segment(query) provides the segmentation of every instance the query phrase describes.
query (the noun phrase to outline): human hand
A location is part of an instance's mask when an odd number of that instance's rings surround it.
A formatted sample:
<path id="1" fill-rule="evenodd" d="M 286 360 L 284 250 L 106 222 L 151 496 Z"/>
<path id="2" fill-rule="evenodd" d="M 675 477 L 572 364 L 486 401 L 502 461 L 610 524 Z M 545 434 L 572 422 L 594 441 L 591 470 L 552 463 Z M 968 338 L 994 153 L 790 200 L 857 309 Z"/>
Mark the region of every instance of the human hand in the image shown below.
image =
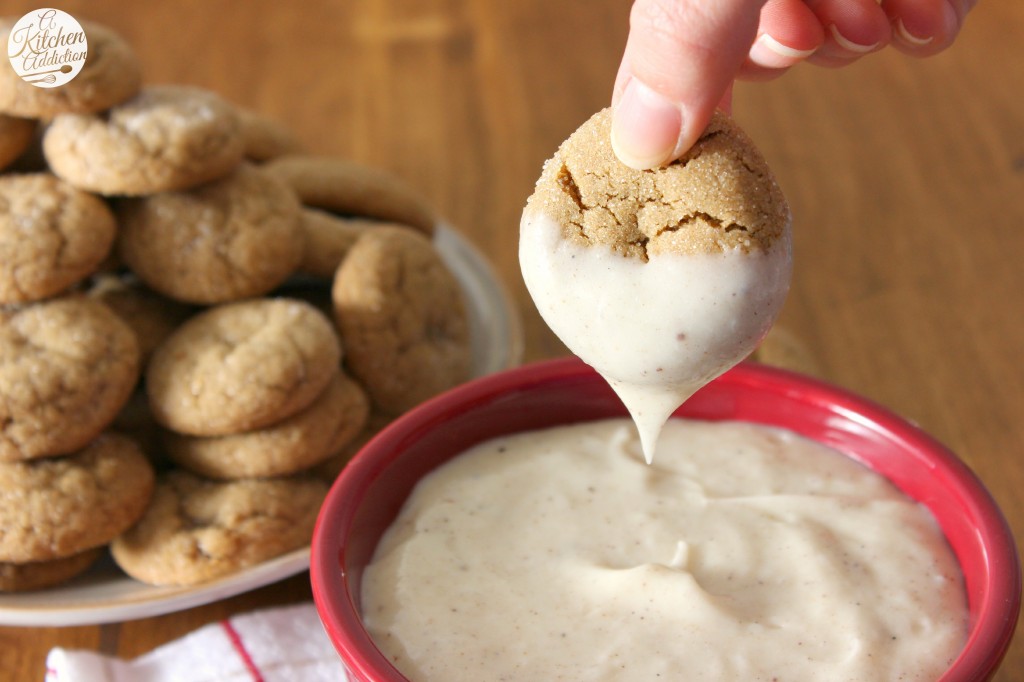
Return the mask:
<path id="1" fill-rule="evenodd" d="M 613 92 L 612 145 L 621 161 L 637 169 L 658 167 L 682 156 L 699 137 L 717 106 L 729 110 L 732 84 L 736 78 L 761 79 L 776 77 L 803 60 L 829 67 L 841 67 L 890 44 L 908 54 L 922 57 L 937 53 L 952 44 L 975 0 L 635 0 L 630 17 L 630 33 Z"/>

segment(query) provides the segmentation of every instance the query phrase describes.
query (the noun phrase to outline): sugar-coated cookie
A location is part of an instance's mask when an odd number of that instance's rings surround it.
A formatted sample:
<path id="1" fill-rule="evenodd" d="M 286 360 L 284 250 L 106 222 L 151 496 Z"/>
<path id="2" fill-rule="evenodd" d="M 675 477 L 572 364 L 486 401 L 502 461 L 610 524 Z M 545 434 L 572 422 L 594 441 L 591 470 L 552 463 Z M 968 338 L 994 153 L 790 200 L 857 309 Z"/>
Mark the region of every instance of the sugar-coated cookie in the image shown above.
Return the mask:
<path id="1" fill-rule="evenodd" d="M 48 173 L 0 175 L 0 303 L 15 303 L 38 300 L 59 294 L 95 271 L 111 250 L 117 227 L 113 213 L 101 199 L 78 189 Z"/>
<path id="2" fill-rule="evenodd" d="M 47 119 L 62 113 L 93 113 L 105 110 L 137 94 L 141 84 L 141 68 L 134 51 L 119 35 L 104 26 L 83 20 L 81 24 L 88 42 L 88 56 L 81 70 L 73 79 L 58 87 L 40 88 L 24 81 L 14 70 L 6 65 L 0 71 L 0 112 L 21 117 Z M 17 18 L 9 17 L 0 21 L 0 44 L 7 46 L 10 32 Z"/>
<path id="3" fill-rule="evenodd" d="M 309 544 L 317 515 L 327 491 L 326 483 L 310 477 L 297 477 L 215 482 L 181 471 L 171 471 L 163 477 L 144 516 L 135 526 L 112 542 L 111 553 L 118 565 L 136 580 L 155 585 L 192 585 L 230 574 Z"/>
<path id="4" fill-rule="evenodd" d="M 339 371 L 326 390 L 306 409 L 284 420 L 258 430 L 219 437 L 196 437 L 167 432 L 164 441 L 167 455 L 181 466 L 198 474 L 217 479 L 230 479 L 281 476 L 308 469 L 336 453 L 348 444 L 364 427 L 369 411 L 369 402 L 365 393 L 356 382 Z"/>
<path id="5" fill-rule="evenodd" d="M 152 467 L 132 440 L 119 434 L 107 433 L 98 437 L 82 450 L 71 455 L 23 462 L 0 463 L 0 543 L 0 562 L 18 563 L 49 560 L 69 556 L 107 543 L 128 528 L 142 515 L 153 491 L 154 479 Z"/>
<path id="6" fill-rule="evenodd" d="M 43 147 L 46 158 L 54 173 L 76 186 L 105 195 L 141 195 L 188 188 L 222 177 L 230 172 L 243 158 L 244 146 L 239 118 L 234 108 L 214 93 L 193 87 L 164 85 L 147 87 L 134 97 L 101 114 L 63 114 L 54 118 L 44 134 Z"/>
<path id="7" fill-rule="evenodd" d="M 65 582 L 89 569 L 104 552 L 104 547 L 96 547 L 65 557 L 56 559 L 23 563 L 0 562 L 0 592 L 21 592 L 41 589 L 54 586 Z"/>
<path id="8" fill-rule="evenodd" d="M 259 299 L 214 307 L 193 317 L 176 330 L 153 354 L 146 372 L 146 386 L 153 415 L 163 426 L 180 433 L 204 436 L 225 435 L 258 429 L 290 417 L 311 405 L 335 376 L 341 355 L 338 339 L 329 319 L 309 304 L 291 299 Z"/>
<path id="9" fill-rule="evenodd" d="M 351 247 L 362 234 L 370 229 L 388 224 L 368 219 L 339 217 L 318 209 L 303 208 L 301 214 L 301 225 L 305 239 L 305 248 L 303 258 L 297 269 L 303 273 L 326 280 L 332 280 L 338 267 Z"/>
<path id="10" fill-rule="evenodd" d="M 782 236 L 789 221 L 789 208 L 761 153 L 735 122 L 718 111 L 698 141 L 680 160 L 654 172 L 633 170 L 620 162 L 610 148 L 611 111 L 606 109 L 594 115 L 561 145 L 553 158 L 546 163 L 533 195 L 529 198 L 526 212 L 542 212 L 562 226 L 564 239 L 583 246 L 603 244 L 626 256 L 646 260 L 650 252 L 712 253 L 734 248 L 763 249 Z"/>
<path id="11" fill-rule="evenodd" d="M 70 453 L 86 445 L 110 423 L 131 394 L 139 374 L 139 354 L 137 341 L 131 329 L 106 306 L 78 294 L 18 308 L 0 309 L 0 463 Z"/>
<path id="12" fill-rule="evenodd" d="M 0 114 L 0 169 L 6 168 L 27 150 L 34 138 L 38 123 L 34 120 L 21 118 Z"/>
<path id="13" fill-rule="evenodd" d="M 397 176 L 382 170 L 339 158 L 299 155 L 281 157 L 267 163 L 265 167 L 293 187 L 304 205 L 352 217 L 365 217 L 407 225 L 431 234 L 438 219 L 427 202 L 420 195 Z"/>
<path id="14" fill-rule="evenodd" d="M 260 113 L 246 108 L 237 108 L 240 118 L 246 158 L 256 163 L 262 163 L 282 156 L 302 153 L 303 145 L 291 130 L 283 124 Z"/>
<path id="15" fill-rule="evenodd" d="M 336 323 L 341 333 L 347 365 L 368 391 L 374 404 L 383 412 L 396 415 L 470 377 L 471 357 L 468 318 L 459 283 L 446 267 L 429 238 L 411 229 L 383 227 L 369 231 L 360 237 L 338 269 L 332 291 Z"/>
<path id="16" fill-rule="evenodd" d="M 124 263 L 151 288 L 176 300 L 204 304 L 218 303 L 261 295 L 275 288 L 294 272 L 303 255 L 304 237 L 299 222 L 299 205 L 293 191 L 274 177 L 251 165 L 243 164 L 226 177 L 191 190 L 163 193 L 119 202 L 117 211 L 121 229 L 118 242 L 118 251 Z"/>
<path id="17" fill-rule="evenodd" d="M 134 277 L 104 273 L 94 278 L 87 292 L 88 296 L 103 303 L 119 316 L 134 331 L 139 347 L 141 366 L 145 366 L 154 349 L 195 311 L 193 307 L 165 297 L 149 289 Z"/>

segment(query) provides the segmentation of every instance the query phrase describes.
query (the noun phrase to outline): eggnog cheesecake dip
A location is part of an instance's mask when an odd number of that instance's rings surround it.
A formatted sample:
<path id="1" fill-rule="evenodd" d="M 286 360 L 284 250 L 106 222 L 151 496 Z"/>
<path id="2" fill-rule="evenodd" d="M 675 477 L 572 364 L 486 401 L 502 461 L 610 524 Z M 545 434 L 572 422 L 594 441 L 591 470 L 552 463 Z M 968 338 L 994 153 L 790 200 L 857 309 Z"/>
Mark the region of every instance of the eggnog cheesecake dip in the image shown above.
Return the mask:
<path id="1" fill-rule="evenodd" d="M 362 579 L 362 620 L 378 648 L 412 682 L 667 681 L 860 682 L 880 680 L 935 682 L 957 656 L 967 635 L 967 608 L 958 564 L 932 516 L 881 476 L 833 450 L 783 429 L 733 421 L 711 422 L 670 419 L 664 427 L 657 460 L 645 463 L 634 426 L 626 417 L 513 434 L 482 442 L 423 477 L 378 545 Z"/>
<path id="2" fill-rule="evenodd" d="M 751 353 L 776 319 L 788 290 L 791 271 L 791 219 L 788 206 L 763 157 L 734 121 L 718 112 L 694 147 L 681 160 L 654 171 L 637 171 L 619 162 L 610 145 L 610 109 L 596 114 L 568 138 L 546 164 L 523 213 L 520 230 L 519 258 L 526 287 L 546 323 L 572 352 L 597 370 L 618 393 L 637 424 L 646 459 L 651 462 L 661 425 L 692 393 Z"/>

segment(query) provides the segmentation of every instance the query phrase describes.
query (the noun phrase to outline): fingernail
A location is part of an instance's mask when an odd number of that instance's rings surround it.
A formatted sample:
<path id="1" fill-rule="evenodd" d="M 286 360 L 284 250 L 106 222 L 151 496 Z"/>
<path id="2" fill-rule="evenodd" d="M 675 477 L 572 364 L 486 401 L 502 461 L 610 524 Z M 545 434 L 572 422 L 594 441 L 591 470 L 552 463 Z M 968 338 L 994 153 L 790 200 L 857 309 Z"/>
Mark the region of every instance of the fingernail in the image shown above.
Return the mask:
<path id="1" fill-rule="evenodd" d="M 863 45 L 850 40 L 841 34 L 835 24 L 830 24 L 829 29 L 832 36 L 836 43 L 842 48 L 854 53 L 863 54 L 874 51 L 880 44 L 877 42 L 871 45 Z"/>
<path id="2" fill-rule="evenodd" d="M 767 33 L 762 33 L 753 44 L 749 53 L 749 57 L 754 63 L 767 68 L 788 68 L 814 54 L 815 50 L 800 50 L 784 45 Z"/>
<path id="3" fill-rule="evenodd" d="M 904 23 L 902 18 L 898 18 L 896 24 L 896 32 L 900 39 L 909 44 L 917 46 L 923 46 L 928 44 L 933 41 L 933 36 L 924 37 L 924 38 L 916 36 L 909 32 Z"/>
<path id="4" fill-rule="evenodd" d="M 682 125 L 682 114 L 679 106 L 633 77 L 627 84 L 617 105 L 614 109 L 611 133 L 611 143 L 615 153 L 623 163 L 635 169 L 642 170 L 658 167 L 669 161 L 679 141 Z"/>

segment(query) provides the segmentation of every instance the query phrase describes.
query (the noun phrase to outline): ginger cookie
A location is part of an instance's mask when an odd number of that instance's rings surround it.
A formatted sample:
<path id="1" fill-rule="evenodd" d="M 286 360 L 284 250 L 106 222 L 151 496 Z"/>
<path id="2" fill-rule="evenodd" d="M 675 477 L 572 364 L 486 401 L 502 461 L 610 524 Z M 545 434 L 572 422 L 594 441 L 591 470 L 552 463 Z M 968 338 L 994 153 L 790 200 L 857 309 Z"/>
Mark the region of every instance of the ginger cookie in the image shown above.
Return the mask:
<path id="1" fill-rule="evenodd" d="M 70 453 L 86 445 L 112 421 L 132 392 L 139 374 L 139 352 L 134 333 L 117 315 L 101 303 L 76 295 L 35 304 L 21 308 L 0 309 L 0 463 Z"/>
<path id="2" fill-rule="evenodd" d="M 194 308 L 163 296 L 151 290 L 133 277 L 106 273 L 96 277 L 86 295 L 105 304 L 123 320 L 135 333 L 139 346 L 141 366 L 145 366 L 154 349 L 194 312 Z"/>
<path id="3" fill-rule="evenodd" d="M 244 108 L 238 108 L 245 151 L 245 157 L 255 163 L 262 163 L 282 156 L 301 153 L 304 147 L 291 130 L 276 120 L 267 117 L 260 113 Z"/>
<path id="4" fill-rule="evenodd" d="M 332 280 L 338 267 L 351 247 L 362 234 L 368 230 L 387 224 L 372 220 L 356 218 L 342 218 L 317 209 L 303 208 L 301 212 L 301 226 L 305 236 L 305 248 L 302 260 L 298 267 L 300 272 L 323 279 Z"/>
<path id="5" fill-rule="evenodd" d="M 49 560 L 69 556 L 107 543 L 131 526 L 143 513 L 153 491 L 154 479 L 152 468 L 132 439 L 108 432 L 99 436 L 83 449 L 73 455 L 22 462 L 0 463 L 0 561 L 18 563 Z"/>
<path id="6" fill-rule="evenodd" d="M 203 304 L 219 303 L 261 295 L 275 288 L 294 272 L 303 255 L 304 239 L 299 223 L 299 204 L 292 190 L 275 178 L 254 166 L 243 164 L 227 177 L 191 190 L 165 193 L 118 202 L 118 216 L 121 228 L 117 249 L 122 259 L 136 275 L 155 291 L 180 301 Z"/>
<path id="7" fill-rule="evenodd" d="M 103 553 L 105 547 L 96 547 L 65 557 L 51 560 L 22 563 L 0 562 L 0 592 L 22 592 L 48 588 L 66 582 L 88 570 L 99 558 Z"/>
<path id="8" fill-rule="evenodd" d="M 328 387 L 308 408 L 286 419 L 259 430 L 218 437 L 193 437 L 169 432 L 165 434 L 164 444 L 169 457 L 183 467 L 198 474 L 217 479 L 231 479 L 282 476 L 310 468 L 337 452 L 351 441 L 364 427 L 369 411 L 368 397 L 358 384 L 339 371 Z"/>
<path id="9" fill-rule="evenodd" d="M 449 271 L 427 237 L 410 229 L 383 226 L 361 236 L 337 271 L 332 292 L 336 321 L 345 349 L 347 366 L 368 391 L 374 404 L 385 413 L 398 414 L 470 377 L 471 355 L 468 319 L 459 283 Z"/>
<path id="10" fill-rule="evenodd" d="M 37 127 L 37 122 L 30 119 L 19 118 L 0 114 L 0 169 L 6 168 L 26 151 L 33 141 Z"/>
<path id="11" fill-rule="evenodd" d="M 328 318 L 307 303 L 289 299 L 259 299 L 214 307 L 191 318 L 177 330 L 154 352 L 146 372 L 146 386 L 153 415 L 161 425 L 180 433 L 203 436 L 219 436 L 258 429 L 290 417 L 312 404 L 335 376 L 342 355 L 338 338 Z"/>
<path id="12" fill-rule="evenodd" d="M 93 273 L 111 250 L 116 231 L 115 216 L 101 199 L 78 189 L 47 173 L 0 176 L 0 303 L 17 303 L 38 300 L 58 294 Z"/>
<path id="13" fill-rule="evenodd" d="M 54 173 L 78 187 L 106 195 L 142 195 L 190 188 L 225 176 L 241 161 L 244 151 L 240 120 L 233 107 L 214 93 L 196 88 L 166 85 L 147 87 L 134 97 L 101 114 L 63 114 L 54 118 L 45 132 L 43 146 L 46 158 Z"/>
<path id="14" fill-rule="evenodd" d="M 233 573 L 309 544 L 319 509 L 327 492 L 326 483 L 309 477 L 297 477 L 220 482 L 210 481 L 182 471 L 171 471 L 162 478 L 145 515 L 135 526 L 112 542 L 111 553 L 117 564 L 133 578 L 152 585 L 194 585 Z"/>
<path id="15" fill-rule="evenodd" d="M 88 56 L 81 70 L 73 79 L 58 87 L 40 88 L 26 82 L 11 68 L 0 69 L 0 111 L 19 117 L 46 119 L 65 113 L 89 114 L 103 111 L 128 99 L 137 93 L 141 84 L 141 69 L 137 57 L 127 42 L 107 27 L 83 20 L 81 24 L 88 42 Z M 7 46 L 10 32 L 17 18 L 0 19 L 0 44 Z"/>
<path id="16" fill-rule="evenodd" d="M 343 215 L 356 217 L 360 216 L 407 225 L 429 234 L 433 232 L 437 219 L 427 202 L 401 179 L 388 172 L 339 158 L 300 155 L 281 157 L 267 163 L 265 168 L 279 177 L 293 188 L 304 205 Z"/>
<path id="17" fill-rule="evenodd" d="M 604 244 L 625 256 L 647 260 L 648 256 L 661 252 L 692 253 L 714 253 L 733 248 L 764 249 L 782 236 L 789 221 L 789 208 L 764 159 L 749 138 L 731 119 L 718 111 L 698 141 L 680 160 L 656 171 L 639 171 L 623 165 L 612 152 L 610 144 L 611 111 L 607 108 L 592 117 L 562 144 L 555 156 L 547 162 L 525 212 L 543 213 L 562 226 L 565 240 L 584 246 Z"/>

